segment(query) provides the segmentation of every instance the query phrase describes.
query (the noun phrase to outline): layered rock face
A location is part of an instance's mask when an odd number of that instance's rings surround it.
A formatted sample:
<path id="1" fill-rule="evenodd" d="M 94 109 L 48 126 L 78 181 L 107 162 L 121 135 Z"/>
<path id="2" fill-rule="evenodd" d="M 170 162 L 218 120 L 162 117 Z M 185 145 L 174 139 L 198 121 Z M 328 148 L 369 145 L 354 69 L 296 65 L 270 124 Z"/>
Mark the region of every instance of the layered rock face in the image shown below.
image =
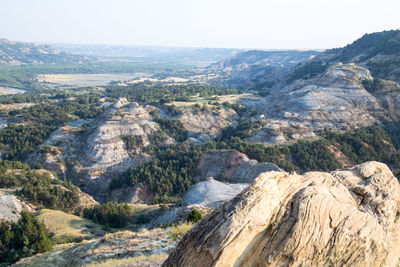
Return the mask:
<path id="1" fill-rule="evenodd" d="M 271 115 L 279 118 L 292 119 L 302 121 L 312 121 L 315 127 L 339 124 L 342 128 L 346 124 L 352 126 L 360 126 L 368 124 L 374 121 L 372 114 L 383 111 L 378 102 L 371 94 L 366 91 L 362 85 L 362 80 L 371 80 L 372 78 L 368 70 L 353 64 L 339 64 L 330 68 L 323 74 L 313 79 L 307 80 L 300 80 L 289 86 L 278 90 L 269 97 L 275 108 L 270 110 Z M 358 120 L 353 121 L 357 116 Z"/>
<path id="2" fill-rule="evenodd" d="M 187 206 L 192 205 L 200 206 L 214 209 L 222 203 L 229 201 L 250 185 L 261 173 L 269 171 L 280 171 L 281 169 L 273 163 L 261 162 L 249 159 L 246 155 L 236 150 L 218 150 L 216 149 L 203 154 L 197 167 L 199 172 L 199 180 L 209 179 L 193 185 L 183 198 L 183 204 Z M 217 180 L 212 179 L 217 178 Z"/>
<path id="3" fill-rule="evenodd" d="M 35 153 L 31 155 L 32 161 L 43 159 L 45 167 L 58 173 L 61 178 L 66 169 L 64 164 L 59 164 L 60 160 L 76 162 L 77 159 L 79 162 L 71 173 L 71 177 L 76 183 L 85 184 L 84 190 L 102 201 L 117 199 L 130 202 L 135 202 L 147 197 L 147 193 L 145 188 L 126 188 L 122 189 L 117 192 L 109 192 L 108 186 L 112 177 L 121 173 L 127 169 L 150 159 L 149 154 L 143 153 L 141 149 L 149 144 L 149 136 L 160 129 L 158 124 L 154 121 L 150 112 L 157 109 L 151 106 L 142 106 L 136 103 L 130 103 L 125 98 L 121 98 L 111 107 L 89 124 L 89 129 L 83 134 L 79 132 L 80 128 L 68 126 L 62 127 L 53 133 L 45 143 L 51 146 L 62 148 L 54 155 L 52 154 L 39 155 Z M 127 135 L 141 136 L 143 143 L 136 148 L 128 149 L 125 138 Z"/>
<path id="4" fill-rule="evenodd" d="M 368 162 L 347 170 L 328 173 L 318 172 L 311 172 L 301 175 L 272 171 L 261 174 L 251 186 L 231 201 L 221 206 L 201 221 L 185 236 L 171 253 L 163 266 L 332 266 L 397 266 L 400 262 L 400 241 L 399 237 L 400 225 L 400 185 L 387 166 L 377 162 Z"/>
<path id="5" fill-rule="evenodd" d="M 132 161 L 131 158 L 136 158 L 130 156 L 129 152 L 126 148 L 126 144 L 122 137 L 129 135 L 138 135 L 142 136 L 145 145 L 149 144 L 147 136 L 156 130 L 159 129 L 158 124 L 153 121 L 148 109 L 139 105 L 136 103 L 130 103 L 124 99 L 120 99 L 109 111 L 100 118 L 99 126 L 88 137 L 86 143 L 87 146 L 85 150 L 87 159 L 91 164 L 93 168 L 105 168 L 128 161 Z"/>
<path id="6" fill-rule="evenodd" d="M 268 171 L 279 171 L 280 169 L 278 166 L 272 163 L 260 162 L 250 159 L 244 154 L 236 150 L 213 150 L 202 155 L 198 167 L 202 179 L 210 177 L 216 177 L 220 180 L 233 183 L 252 183 L 256 177 L 257 178 L 260 173 Z"/>
<path id="7" fill-rule="evenodd" d="M 185 129 L 189 131 L 189 136 L 198 139 L 202 143 L 209 141 L 221 134 L 222 129 L 233 124 L 238 118 L 238 116 L 233 110 L 222 108 L 219 113 L 215 113 L 211 111 L 201 111 L 195 112 L 187 110 L 182 111 L 181 115 L 178 116 L 178 120 L 181 121 L 185 128 Z"/>
<path id="8" fill-rule="evenodd" d="M 259 111 L 264 117 L 269 119 L 262 128 L 249 139 L 254 142 L 260 142 L 268 144 L 281 144 L 309 137 L 314 137 L 319 130 L 327 128 L 342 130 L 351 129 L 372 124 L 386 117 L 386 112 L 378 100 L 363 87 L 362 80 L 373 80 L 368 69 L 352 64 L 338 64 L 329 68 L 326 72 L 311 79 L 304 80 L 300 79 L 283 88 L 275 87 L 265 99 L 257 102 L 242 100 L 243 104 Z"/>

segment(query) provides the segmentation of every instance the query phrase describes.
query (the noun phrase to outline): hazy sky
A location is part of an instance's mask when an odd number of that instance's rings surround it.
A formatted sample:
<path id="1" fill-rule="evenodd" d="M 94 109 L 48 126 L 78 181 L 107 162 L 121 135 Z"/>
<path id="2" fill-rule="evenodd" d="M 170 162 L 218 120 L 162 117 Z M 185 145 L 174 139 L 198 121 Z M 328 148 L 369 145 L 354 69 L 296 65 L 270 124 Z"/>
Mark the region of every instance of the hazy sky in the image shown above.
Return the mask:
<path id="1" fill-rule="evenodd" d="M 11 40 L 45 42 L 89 43 L 146 45 L 209 47 L 228 47 L 278 49 L 288 49 L 327 48 L 338 47 L 348 44 L 365 33 L 400 28 L 400 0 L 195 0 L 26 0 L 0 0 L 1 7 L 0 16 L 0 36 Z"/>

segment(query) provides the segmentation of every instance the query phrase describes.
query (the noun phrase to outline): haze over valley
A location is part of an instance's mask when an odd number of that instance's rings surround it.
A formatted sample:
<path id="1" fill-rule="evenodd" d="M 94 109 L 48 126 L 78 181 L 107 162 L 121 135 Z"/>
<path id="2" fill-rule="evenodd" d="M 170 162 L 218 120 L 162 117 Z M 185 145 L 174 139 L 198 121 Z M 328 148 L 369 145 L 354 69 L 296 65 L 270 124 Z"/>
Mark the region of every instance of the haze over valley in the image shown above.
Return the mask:
<path id="1" fill-rule="evenodd" d="M 108 24 L 101 20 L 94 27 L 93 20 L 99 16 L 93 13 L 85 1 L 76 12 L 76 2 L 43 5 L 43 0 L 36 7 L 22 0 L 31 9 L 48 15 L 64 34 L 64 38 L 58 38 L 53 25 L 37 30 L 44 22 L 37 18 L 26 29 L 18 26 L 33 14 L 21 11 L 25 16 L 18 24 L 0 27 L 0 188 L 0 266 L 328 266 L 398 266 L 400 262 L 400 183 L 400 31 L 392 20 L 391 10 L 382 10 L 382 24 L 368 23 L 361 17 L 365 27 L 343 26 L 339 18 L 336 27 L 322 20 L 321 25 L 304 17 L 314 10 L 328 13 L 316 3 L 306 3 L 303 18 L 294 10 L 304 8 L 286 3 L 275 4 L 255 3 L 253 9 L 242 1 L 210 5 L 202 25 L 193 10 L 204 11 L 198 4 L 158 3 L 150 13 L 148 4 L 120 2 L 112 7 L 100 0 L 97 6 L 102 14 L 107 10 Z M 260 26 L 277 21 L 274 12 L 280 13 L 293 27 L 289 29 L 281 22 L 275 29 Z M 81 28 L 63 22 L 66 15 L 81 19 Z M 299 34 L 311 31 L 303 25 L 315 25 L 314 33 L 299 41 Z M 316 37 L 323 25 L 329 37 L 321 41 Z M 367 14 L 374 14 L 372 3 L 359 8 Z M 144 13 L 148 17 L 141 25 L 136 22 Z M 256 16 L 261 8 L 271 15 Z M 7 3 L 9 10 L 15 10 L 15 3 Z M 212 22 L 217 35 L 209 33 Z M 209 37 L 207 44 L 197 41 Z M 125 16 L 129 6 L 132 16 Z M 142 28 L 129 27 L 134 22 Z"/>

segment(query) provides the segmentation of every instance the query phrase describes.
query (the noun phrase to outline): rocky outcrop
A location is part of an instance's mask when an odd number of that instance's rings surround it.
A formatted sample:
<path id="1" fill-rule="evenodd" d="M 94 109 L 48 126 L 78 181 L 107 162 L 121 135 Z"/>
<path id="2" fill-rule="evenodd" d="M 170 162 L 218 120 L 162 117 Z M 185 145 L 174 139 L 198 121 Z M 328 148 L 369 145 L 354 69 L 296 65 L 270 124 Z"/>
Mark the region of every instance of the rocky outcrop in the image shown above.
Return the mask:
<path id="1" fill-rule="evenodd" d="M 97 118 L 89 123 L 85 131 L 78 127 L 64 126 L 52 133 L 50 137 L 44 144 L 50 146 L 51 153 L 44 153 L 38 152 L 30 154 L 29 161 L 32 165 L 38 162 L 42 163 L 45 167 L 57 173 L 60 178 L 68 172 L 69 177 L 86 192 L 92 195 L 97 199 L 102 201 L 118 199 L 123 200 L 141 201 L 146 199 L 140 199 L 143 194 L 139 194 L 135 188 L 125 188 L 119 192 L 110 192 L 108 187 L 112 177 L 121 173 L 127 169 L 150 159 L 149 155 L 142 152 L 142 148 L 149 144 L 148 136 L 159 129 L 158 123 L 154 122 L 150 112 L 157 109 L 151 106 L 142 106 L 136 103 L 130 103 L 125 98 L 121 98 L 116 103 Z M 143 144 L 136 148 L 129 149 L 126 144 L 125 135 L 141 136 Z"/>
<path id="2" fill-rule="evenodd" d="M 353 64 L 338 64 L 329 68 L 322 74 L 310 79 L 305 80 L 301 79 L 283 88 L 277 87 L 271 89 L 270 94 L 262 100 L 254 101 L 243 99 L 241 103 L 259 112 L 266 118 L 264 126 L 253 135 L 249 140 L 268 144 L 282 144 L 304 138 L 313 137 L 321 130 L 327 128 L 339 130 L 346 130 L 369 125 L 386 118 L 386 112 L 379 101 L 364 88 L 362 82 L 364 80 L 373 80 L 370 72 L 366 69 Z"/>
<path id="3" fill-rule="evenodd" d="M 46 149 L 31 154 L 29 158 L 30 164 L 42 163 L 44 167 L 55 172 L 61 178 L 68 174 L 75 184 L 79 184 L 82 190 L 94 196 L 97 200 L 102 201 L 119 200 L 134 203 L 152 200 L 152 193 L 140 185 L 110 191 L 109 186 L 111 179 L 132 167 L 151 159 L 151 155 L 144 152 L 144 148 L 150 144 L 149 137 L 161 128 L 152 115 L 156 110 L 161 116 L 168 116 L 161 110 L 152 106 L 139 105 L 138 103 L 130 103 L 126 98 L 121 98 L 93 121 L 90 121 L 84 129 L 78 127 L 64 126 L 53 132 L 50 137 L 43 145 L 47 145 Z M 210 141 L 221 133 L 223 128 L 236 122 L 238 117 L 234 110 L 222 107 L 219 111 L 196 109 L 183 110 L 176 118 L 181 121 L 190 134 L 188 142 L 203 143 Z M 134 136 L 140 136 L 143 142 L 135 148 L 128 148 L 125 137 L 129 135 Z M 166 145 L 175 142 L 173 138 L 167 136 Z"/>
<path id="4" fill-rule="evenodd" d="M 184 196 L 182 201 L 185 206 L 195 205 L 214 209 L 223 203 L 229 201 L 250 185 L 246 184 L 232 184 L 220 182 L 211 178 L 206 181 L 200 182 L 191 187 L 189 191 Z"/>
<path id="5" fill-rule="evenodd" d="M 3 221 L 1 220 L 16 222 L 20 218 L 20 214 L 22 210 L 25 210 L 32 211 L 32 210 L 29 206 L 22 202 L 13 195 L 6 193 L 4 193 L 0 191 L 0 221 Z"/>
<path id="6" fill-rule="evenodd" d="M 202 179 L 210 177 L 214 177 L 226 182 L 235 183 L 252 183 L 254 180 L 260 173 L 268 171 L 279 171 L 280 169 L 278 166 L 272 163 L 264 163 L 249 159 L 246 155 L 236 150 L 214 150 L 203 154 L 198 165 L 198 169 L 200 172 L 200 178 Z"/>
<path id="7" fill-rule="evenodd" d="M 117 200 L 117 201 L 130 203 L 151 202 L 154 196 L 154 192 L 153 194 L 146 186 L 142 185 L 138 184 L 140 185 L 131 186 L 127 186 L 123 188 L 121 188 L 115 189 L 110 191 L 108 199 L 111 201 Z"/>
<path id="8" fill-rule="evenodd" d="M 125 99 L 120 99 L 113 107 L 100 117 L 96 123 L 98 125 L 86 139 L 86 145 L 85 154 L 87 163 L 93 168 L 99 169 L 103 169 L 123 163 L 131 165 L 142 159 L 136 159 L 130 155 L 126 147 L 126 143 L 123 138 L 127 135 L 138 135 L 142 136 L 144 146 L 149 144 L 147 136 L 159 128 L 157 123 L 152 121 L 152 117 L 149 113 L 152 108 L 148 109 L 136 103 L 130 103 Z"/>
<path id="9" fill-rule="evenodd" d="M 279 167 L 272 163 L 260 162 L 250 159 L 244 154 L 236 150 L 213 150 L 202 154 L 200 161 L 197 167 L 199 174 L 198 179 L 201 180 L 208 178 L 206 181 L 202 181 L 192 186 L 182 199 L 185 206 L 195 205 L 214 209 L 221 204 L 230 200 L 246 188 L 262 173 L 268 171 L 280 171 Z"/>
<path id="10" fill-rule="evenodd" d="M 153 229 L 151 232 L 144 229 L 139 232 L 124 231 L 108 234 L 103 237 L 75 244 L 70 244 L 63 247 L 59 247 L 51 251 L 40 254 L 27 258 L 22 259 L 12 266 L 84 266 L 92 264 L 96 265 L 101 263 L 108 259 L 121 259 L 138 257 L 142 257 L 144 261 L 148 257 L 154 255 L 159 255 L 162 263 L 165 255 L 174 247 L 175 243 L 169 236 L 170 229 Z M 132 261 L 135 266 L 149 266 L 136 261 Z M 150 266 L 159 266 L 159 263 Z M 126 265 L 117 265 L 121 267 Z"/>
<path id="11" fill-rule="evenodd" d="M 163 266 L 341 266 L 397 266 L 400 262 L 400 241 L 399 237 L 400 225 L 400 185 L 387 166 L 377 162 L 368 162 L 342 171 L 328 173 L 318 172 L 310 172 L 302 175 L 271 171 L 261 174 L 250 187 L 234 199 L 220 207 L 201 221 L 184 237 L 170 254 Z"/>
<path id="12" fill-rule="evenodd" d="M 363 87 L 362 80 L 371 80 L 372 78 L 368 70 L 353 64 L 339 64 L 330 68 L 322 75 L 310 80 L 300 80 L 289 86 L 275 92 L 266 100 L 270 103 L 273 103 L 273 108 L 268 107 L 267 111 L 269 111 L 271 117 L 301 121 L 312 121 L 314 128 L 322 128 L 325 126 L 333 126 L 338 125 L 339 127 L 352 126 L 363 126 L 371 123 L 376 120 L 373 115 L 383 111 L 376 99 Z"/>
<path id="13" fill-rule="evenodd" d="M 152 134 L 160 128 L 149 113 L 157 108 L 150 106 L 142 106 L 136 103 L 130 103 L 126 99 L 121 98 L 103 114 L 91 123 L 91 127 L 82 138 L 83 151 L 78 152 L 80 165 L 75 167 L 77 180 L 84 176 L 84 190 L 102 201 L 110 200 L 114 200 L 116 195 L 121 195 L 121 192 L 110 192 L 108 187 L 112 177 L 118 175 L 126 170 L 150 159 L 149 155 L 141 152 L 141 149 L 149 144 L 148 136 Z M 141 136 L 143 144 L 134 151 L 129 150 L 124 139 L 126 135 Z M 125 200 L 129 198 L 136 201 L 140 194 L 136 194 L 136 187 L 122 189 L 126 194 L 126 191 L 132 191 L 118 200 Z"/>
<path id="14" fill-rule="evenodd" d="M 231 109 L 226 109 L 224 108 L 217 112 L 208 110 L 205 111 L 199 110 L 194 111 L 190 110 L 185 110 L 178 116 L 178 120 L 181 121 L 184 126 L 189 132 L 189 136 L 194 137 L 198 139 L 202 142 L 210 141 L 221 134 L 222 129 L 235 123 L 238 118 L 238 116 L 235 111 Z"/>

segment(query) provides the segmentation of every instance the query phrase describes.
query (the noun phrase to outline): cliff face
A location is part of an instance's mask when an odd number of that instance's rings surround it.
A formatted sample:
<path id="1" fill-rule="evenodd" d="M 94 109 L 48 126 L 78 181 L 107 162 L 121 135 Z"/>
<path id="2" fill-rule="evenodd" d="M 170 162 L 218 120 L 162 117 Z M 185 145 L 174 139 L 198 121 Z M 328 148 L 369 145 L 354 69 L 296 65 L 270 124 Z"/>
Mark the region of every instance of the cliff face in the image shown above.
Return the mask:
<path id="1" fill-rule="evenodd" d="M 400 185 L 387 166 L 377 162 L 368 162 L 346 170 L 329 173 L 311 172 L 300 175 L 274 171 L 263 173 L 255 180 L 254 184 L 228 203 L 224 204 L 197 224 L 179 243 L 177 247 L 172 251 L 163 266 L 341 266 L 394 266 L 400 263 L 399 259 L 400 242 L 398 234 L 400 229 Z"/>

